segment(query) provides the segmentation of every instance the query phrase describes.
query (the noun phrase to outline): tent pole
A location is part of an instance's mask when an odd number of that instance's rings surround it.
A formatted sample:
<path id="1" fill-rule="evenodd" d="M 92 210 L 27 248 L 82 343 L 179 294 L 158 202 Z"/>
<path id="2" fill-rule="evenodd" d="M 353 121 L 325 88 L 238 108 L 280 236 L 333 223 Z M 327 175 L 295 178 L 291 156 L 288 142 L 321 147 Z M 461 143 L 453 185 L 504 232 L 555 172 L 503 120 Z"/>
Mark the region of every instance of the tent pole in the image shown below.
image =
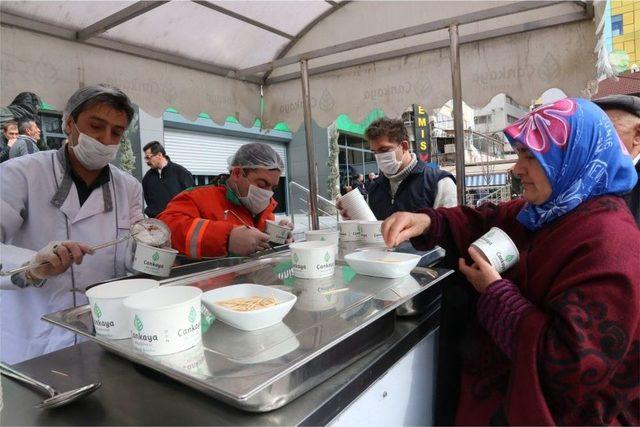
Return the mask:
<path id="1" fill-rule="evenodd" d="M 461 206 L 465 204 L 465 162 L 464 139 L 461 78 L 458 29 L 458 24 L 451 24 L 449 28 L 450 46 L 450 58 L 452 77 L 453 110 L 456 154 L 456 177 L 458 204 Z"/>
<path id="2" fill-rule="evenodd" d="M 300 61 L 302 90 L 304 117 L 305 134 L 308 163 L 309 193 L 309 211 L 311 222 L 310 224 L 311 230 L 319 230 L 319 223 L 317 205 L 318 184 L 317 181 L 317 168 L 314 147 L 312 137 L 312 123 L 310 99 L 310 93 L 308 69 L 308 60 L 304 59 Z"/>

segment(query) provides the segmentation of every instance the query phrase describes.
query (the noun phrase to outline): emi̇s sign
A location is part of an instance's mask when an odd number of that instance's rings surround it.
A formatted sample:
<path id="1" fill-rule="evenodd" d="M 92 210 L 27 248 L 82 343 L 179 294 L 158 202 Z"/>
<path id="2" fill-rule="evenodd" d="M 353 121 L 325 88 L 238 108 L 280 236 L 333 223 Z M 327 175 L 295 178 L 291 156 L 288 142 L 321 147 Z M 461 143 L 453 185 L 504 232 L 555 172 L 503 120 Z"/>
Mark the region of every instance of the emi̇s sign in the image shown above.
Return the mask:
<path id="1" fill-rule="evenodd" d="M 413 105 L 414 119 L 413 123 L 414 125 L 414 133 L 416 145 L 416 155 L 418 160 L 429 163 L 431 160 L 431 147 L 429 123 L 428 116 L 425 109 L 422 105 L 415 104 Z"/>

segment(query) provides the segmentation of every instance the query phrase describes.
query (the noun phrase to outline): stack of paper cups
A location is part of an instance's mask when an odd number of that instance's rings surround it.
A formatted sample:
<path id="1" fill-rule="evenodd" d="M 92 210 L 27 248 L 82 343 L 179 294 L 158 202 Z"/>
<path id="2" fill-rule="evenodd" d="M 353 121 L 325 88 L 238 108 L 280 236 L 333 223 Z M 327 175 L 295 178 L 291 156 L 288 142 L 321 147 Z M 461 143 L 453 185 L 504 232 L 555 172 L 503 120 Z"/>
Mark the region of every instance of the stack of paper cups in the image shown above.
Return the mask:
<path id="1" fill-rule="evenodd" d="M 376 218 L 363 196 L 358 189 L 354 189 L 343 196 L 339 199 L 340 207 L 346 210 L 349 217 L 352 220 L 376 221 Z"/>

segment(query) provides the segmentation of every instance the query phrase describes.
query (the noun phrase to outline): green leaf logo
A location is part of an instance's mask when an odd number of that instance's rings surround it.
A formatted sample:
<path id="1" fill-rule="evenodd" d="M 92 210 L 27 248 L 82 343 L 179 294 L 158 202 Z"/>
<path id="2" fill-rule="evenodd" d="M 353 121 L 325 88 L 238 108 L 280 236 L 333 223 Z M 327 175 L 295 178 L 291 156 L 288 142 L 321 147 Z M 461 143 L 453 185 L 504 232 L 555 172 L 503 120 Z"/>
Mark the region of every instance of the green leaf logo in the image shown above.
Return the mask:
<path id="1" fill-rule="evenodd" d="M 324 261 L 327 262 L 329 262 L 330 258 L 330 254 L 327 252 L 326 252 L 324 257 Z"/>
<path id="2" fill-rule="evenodd" d="M 139 332 L 143 329 L 143 323 L 136 314 L 134 320 L 134 325 L 135 329 Z"/>
<path id="3" fill-rule="evenodd" d="M 160 257 L 159 253 L 156 251 L 152 256 L 153 261 L 156 262 L 157 262 Z"/>
<path id="4" fill-rule="evenodd" d="M 296 254 L 298 253 L 294 253 L 293 258 L 294 263 L 298 263 L 299 259 L 298 255 Z"/>
<path id="5" fill-rule="evenodd" d="M 326 240 L 325 237 L 320 237 L 322 238 L 319 240 L 324 241 Z"/>
<path id="6" fill-rule="evenodd" d="M 358 234 L 362 234 L 363 233 L 363 229 L 361 225 L 358 225 L 357 228 L 357 232 Z"/>
<path id="7" fill-rule="evenodd" d="M 98 305 L 96 304 L 94 304 L 94 314 L 98 319 L 102 316 L 102 312 Z"/>
<path id="8" fill-rule="evenodd" d="M 188 320 L 192 323 L 195 321 L 197 314 L 195 308 L 192 306 L 188 316 Z"/>
<path id="9" fill-rule="evenodd" d="M 514 255 L 509 255 L 507 256 L 506 257 L 506 261 L 509 262 L 510 262 L 515 258 Z"/>

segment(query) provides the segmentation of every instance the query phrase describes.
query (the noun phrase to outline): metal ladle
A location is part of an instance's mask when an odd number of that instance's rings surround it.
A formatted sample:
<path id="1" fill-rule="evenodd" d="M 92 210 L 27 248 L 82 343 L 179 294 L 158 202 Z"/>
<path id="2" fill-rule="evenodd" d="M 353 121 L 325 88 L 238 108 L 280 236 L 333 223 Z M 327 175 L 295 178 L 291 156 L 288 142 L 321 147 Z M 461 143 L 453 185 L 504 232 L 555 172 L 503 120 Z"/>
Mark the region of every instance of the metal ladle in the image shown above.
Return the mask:
<path id="1" fill-rule="evenodd" d="M 33 387 L 51 396 L 34 406 L 41 409 L 54 408 L 66 405 L 90 394 L 102 386 L 100 382 L 86 385 L 82 387 L 59 393 L 52 387 L 15 370 L 7 365 L 0 362 L 0 373 L 6 376 L 17 380 Z"/>

